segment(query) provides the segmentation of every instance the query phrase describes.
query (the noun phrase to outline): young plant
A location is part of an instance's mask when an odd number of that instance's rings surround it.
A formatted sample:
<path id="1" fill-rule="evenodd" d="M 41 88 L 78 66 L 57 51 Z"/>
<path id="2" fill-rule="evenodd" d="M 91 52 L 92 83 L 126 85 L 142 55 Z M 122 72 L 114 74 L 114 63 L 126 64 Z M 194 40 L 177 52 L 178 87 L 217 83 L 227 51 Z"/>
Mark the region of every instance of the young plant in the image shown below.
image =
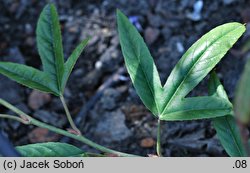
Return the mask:
<path id="1" fill-rule="evenodd" d="M 123 55 L 127 69 L 133 84 L 139 96 L 144 104 L 158 120 L 158 125 L 157 144 L 156 148 L 158 156 L 161 156 L 160 127 L 161 121 L 192 120 L 222 117 L 233 114 L 232 105 L 226 97 L 218 94 L 214 94 L 209 96 L 196 97 L 186 98 L 187 94 L 210 72 L 245 31 L 245 26 L 235 22 L 222 25 L 215 28 L 203 36 L 195 43 L 190 47 L 177 64 L 172 71 L 164 86 L 161 83 L 160 78 L 152 57 L 143 39 L 135 28 L 124 14 L 118 10 L 117 13 L 119 37 Z"/>
<path id="2" fill-rule="evenodd" d="M 24 65 L 8 62 L 0 62 L 0 73 L 21 84 L 31 88 L 39 90 L 39 91 L 51 93 L 60 98 L 65 110 L 67 117 L 72 128 L 76 133 L 80 134 L 80 132 L 74 123 L 68 109 L 63 96 L 65 86 L 69 76 L 79 56 L 86 45 L 89 39 L 83 40 L 80 44 L 73 52 L 66 62 L 64 64 L 64 59 L 62 41 L 59 21 L 58 16 L 56 9 L 54 5 L 47 5 L 43 10 L 39 18 L 36 31 L 36 36 L 38 51 L 41 58 L 43 67 L 43 71 Z"/>
<path id="3" fill-rule="evenodd" d="M 60 98 L 64 108 L 69 122 L 72 128 L 68 131 L 63 130 L 39 121 L 33 118 L 0 98 L 0 104 L 8 108 L 17 114 L 18 116 L 4 114 L 0 114 L 0 118 L 6 118 L 18 121 L 25 124 L 29 124 L 48 129 L 59 134 L 73 138 L 93 147 L 105 153 L 111 153 L 120 156 L 134 156 L 132 155 L 112 150 L 95 143 L 82 136 L 80 130 L 76 127 L 63 97 L 64 89 L 70 74 L 77 60 L 87 43 L 89 39 L 83 40 L 75 49 L 66 62 L 64 60 L 62 41 L 59 21 L 57 12 L 55 6 L 52 4 L 48 4 L 43 10 L 39 18 L 36 31 L 36 36 L 38 51 L 42 61 L 43 71 L 41 71 L 32 67 L 15 63 L 7 62 L 0 62 L 0 73 L 21 84 L 26 86 L 43 92 L 47 92 L 59 97 Z M 47 151 L 54 151 L 53 156 L 66 156 L 80 154 L 79 149 L 77 150 L 67 144 L 55 143 L 46 143 L 44 144 L 36 144 L 28 146 L 29 152 L 26 152 L 27 147 L 17 147 L 18 151 L 26 156 L 46 156 Z M 37 147 L 39 149 L 36 153 Z M 70 151 L 72 152 L 65 152 Z"/>
<path id="4" fill-rule="evenodd" d="M 161 121 L 192 120 L 196 119 L 213 118 L 214 125 L 220 139 L 227 152 L 232 156 L 243 156 L 245 152 L 241 142 L 237 135 L 238 131 L 233 116 L 232 105 L 228 99 L 221 84 L 215 74 L 212 75 L 210 81 L 210 96 L 186 98 L 186 96 L 214 67 L 245 31 L 245 26 L 238 23 L 230 23 L 222 25 L 212 30 L 196 42 L 183 56 L 171 73 L 165 85 L 162 86 L 157 69 L 147 47 L 142 38 L 135 28 L 121 12 L 117 10 L 118 27 L 121 46 L 127 68 L 136 90 L 142 101 L 158 120 L 157 146 L 156 147 L 158 155 L 161 156 L 161 146 L 160 137 Z M 43 67 L 43 71 L 24 65 L 7 62 L 0 62 L 0 73 L 25 86 L 45 92 L 48 92 L 56 96 L 60 97 L 70 124 L 73 130 L 67 131 L 42 122 L 37 120 L 0 98 L 0 104 L 11 110 L 19 116 L 0 114 L 0 118 L 5 118 L 15 120 L 25 124 L 29 124 L 48 129 L 56 133 L 75 139 L 106 153 L 114 154 L 118 156 L 135 156 L 135 155 L 119 152 L 97 144 L 84 137 L 75 125 L 69 112 L 63 96 L 64 89 L 68 78 L 77 60 L 89 39 L 84 40 L 73 52 L 66 62 L 64 62 L 62 42 L 57 12 L 54 5 L 49 4 L 43 10 L 38 21 L 37 30 L 37 44 Z M 63 143 L 41 143 L 17 147 L 16 149 L 24 156 L 92 156 L 71 145 Z M 230 129 L 230 133 L 226 132 Z M 232 145 L 229 144 L 233 141 Z"/>

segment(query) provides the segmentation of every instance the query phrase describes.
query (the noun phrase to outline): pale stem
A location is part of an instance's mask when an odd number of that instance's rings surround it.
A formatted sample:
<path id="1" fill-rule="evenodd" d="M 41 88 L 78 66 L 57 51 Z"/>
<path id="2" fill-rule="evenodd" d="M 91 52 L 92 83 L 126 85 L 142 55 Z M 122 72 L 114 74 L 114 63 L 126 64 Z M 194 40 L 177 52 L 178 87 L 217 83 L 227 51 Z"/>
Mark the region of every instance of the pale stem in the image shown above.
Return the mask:
<path id="1" fill-rule="evenodd" d="M 157 128 L 157 145 L 156 143 L 157 147 L 156 145 L 157 155 L 160 157 L 162 157 L 161 146 L 161 121 L 162 120 L 158 119 Z"/>
<path id="2" fill-rule="evenodd" d="M 88 139 L 81 135 L 77 135 L 61 129 L 50 125 L 42 122 L 33 118 L 17 108 L 5 101 L 1 99 L 0 100 L 0 104 L 8 108 L 14 112 L 21 116 L 23 116 L 28 119 L 27 120 L 28 124 L 34 125 L 38 127 L 44 128 L 56 133 L 59 134 L 69 137 L 82 142 L 96 149 L 105 153 L 109 153 L 114 154 L 118 156 L 127 157 L 139 157 L 136 155 L 134 155 L 121 152 L 110 149 L 100 145 Z M 1 114 L 0 118 L 6 118 L 19 121 L 21 118 L 19 119 L 13 118 L 14 116 L 3 114 Z M 27 125 L 26 121 L 25 119 L 23 123 Z"/>
<path id="3" fill-rule="evenodd" d="M 76 126 L 74 122 L 74 120 L 73 120 L 68 108 L 64 98 L 63 96 L 60 96 L 60 99 L 63 105 L 66 115 L 72 129 L 78 133 L 80 136 L 81 132 L 80 131 Z"/>

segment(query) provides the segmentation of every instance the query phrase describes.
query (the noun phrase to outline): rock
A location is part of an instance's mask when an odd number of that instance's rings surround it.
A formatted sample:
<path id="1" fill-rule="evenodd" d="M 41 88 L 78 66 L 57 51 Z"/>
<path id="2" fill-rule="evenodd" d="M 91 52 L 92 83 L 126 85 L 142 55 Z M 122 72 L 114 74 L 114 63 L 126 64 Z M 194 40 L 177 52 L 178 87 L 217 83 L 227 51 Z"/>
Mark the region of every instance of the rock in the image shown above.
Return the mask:
<path id="1" fill-rule="evenodd" d="M 146 27 L 145 34 L 145 39 L 146 43 L 150 45 L 154 43 L 157 39 L 160 33 L 160 30 L 156 28 L 154 28 L 148 27 L 147 29 Z"/>
<path id="2" fill-rule="evenodd" d="M 33 90 L 29 96 L 28 101 L 28 105 L 31 109 L 36 110 L 40 108 L 51 101 L 51 97 L 50 94 L 40 92 L 36 90 Z"/>
<path id="3" fill-rule="evenodd" d="M 106 49 L 104 53 L 100 56 L 99 61 L 96 62 L 100 64 L 95 66 L 99 66 L 97 67 L 103 71 L 101 72 L 113 72 L 121 61 L 122 60 L 119 52 L 116 47 L 117 46 L 111 46 L 107 49 Z"/>
<path id="4" fill-rule="evenodd" d="M 59 135 L 49 131 L 48 129 L 38 127 L 31 131 L 28 135 L 28 137 L 31 143 L 48 142 L 58 141 L 59 137 Z"/>
<path id="5" fill-rule="evenodd" d="M 145 138 L 141 140 L 140 145 L 141 147 L 146 148 L 150 148 L 154 146 L 156 142 L 155 141 L 153 138 L 149 137 L 147 138 Z"/>
<path id="6" fill-rule="evenodd" d="M 11 58 L 6 58 L 6 61 L 9 61 L 21 64 L 25 64 L 25 61 L 23 56 L 19 48 L 17 47 L 13 47 L 9 49 L 9 53 L 8 57 L 9 57 Z"/>
<path id="7" fill-rule="evenodd" d="M 115 110 L 117 111 L 110 112 L 106 112 L 102 115 L 101 119 L 98 123 L 94 130 L 94 134 L 97 139 L 101 139 L 101 143 L 102 142 L 106 143 L 119 142 L 126 139 L 132 135 L 131 131 L 129 130 L 125 124 L 125 115 L 120 111 L 122 110 Z"/>
<path id="8" fill-rule="evenodd" d="M 97 86 L 100 81 L 100 79 L 102 75 L 101 71 L 100 69 L 96 69 L 91 71 L 82 79 L 80 86 L 81 85 L 84 89 L 89 90 L 94 90 Z"/>
<path id="9" fill-rule="evenodd" d="M 100 101 L 102 108 L 106 110 L 112 110 L 118 106 L 117 103 L 118 100 L 120 96 L 120 93 L 116 90 L 112 88 L 109 88 L 105 90 L 103 94 L 103 96 Z"/>
<path id="10" fill-rule="evenodd" d="M 125 113 L 126 117 L 127 120 L 132 121 L 139 120 L 144 116 L 149 113 L 145 107 L 144 105 L 130 104 L 126 105 L 123 105 L 122 110 Z"/>
<path id="11" fill-rule="evenodd" d="M 25 41 L 25 45 L 26 44 L 29 46 L 33 46 L 35 43 L 35 39 L 33 37 L 29 36 L 28 36 Z"/>
<path id="12" fill-rule="evenodd" d="M 0 74 L 0 79 L 1 83 L 0 88 L 0 98 L 1 98 L 13 104 L 16 104 L 21 102 L 22 101 L 22 97 L 20 92 L 20 88 L 18 84 L 13 81 L 12 81 L 9 79 L 1 75 Z"/>
<path id="13" fill-rule="evenodd" d="M 139 17 L 137 16 L 129 16 L 129 21 L 138 29 L 136 30 L 142 31 L 142 29 L 141 25 L 139 21 Z"/>
<path id="14" fill-rule="evenodd" d="M 16 104 L 21 102 L 22 100 L 21 88 L 19 84 L 13 81 L 8 78 L 1 75 L 0 74 L 0 79 L 1 83 L 0 88 L 0 98 L 1 98 L 13 104 Z M 8 52 L 8 56 L 4 57 L 3 60 L 5 61 L 17 63 L 21 64 L 25 64 L 25 61 L 23 56 L 19 48 L 17 47 L 11 47 Z M 0 61 L 2 60 L 0 57 Z"/>
<path id="15" fill-rule="evenodd" d="M 177 42 L 176 45 L 177 50 L 179 53 L 183 53 L 184 52 L 184 48 L 182 43 L 181 42 Z"/>
<path id="16" fill-rule="evenodd" d="M 232 4 L 235 0 L 223 0 L 224 5 L 228 5 Z"/>
<path id="17" fill-rule="evenodd" d="M 187 19 L 188 18 L 194 21 L 198 21 L 201 20 L 201 13 L 203 6 L 203 2 L 202 0 L 198 0 L 198 1 L 194 3 L 193 7 L 193 11 L 192 13 L 188 13 L 187 15 Z"/>
<path id="18" fill-rule="evenodd" d="M 31 24 L 30 23 L 26 23 L 25 26 L 25 30 L 26 34 L 32 34 L 34 31 Z"/>

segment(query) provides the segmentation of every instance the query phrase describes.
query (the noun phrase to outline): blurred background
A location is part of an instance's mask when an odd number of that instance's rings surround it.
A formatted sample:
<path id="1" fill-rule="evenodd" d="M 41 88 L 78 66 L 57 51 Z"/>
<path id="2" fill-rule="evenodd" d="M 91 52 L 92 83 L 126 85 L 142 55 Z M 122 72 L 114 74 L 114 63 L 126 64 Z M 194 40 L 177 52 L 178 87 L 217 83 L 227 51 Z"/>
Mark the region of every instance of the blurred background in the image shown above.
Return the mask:
<path id="1" fill-rule="evenodd" d="M 98 143 L 117 150 L 142 155 L 155 154 L 156 128 L 157 121 L 143 105 L 136 93 L 126 72 L 117 34 L 115 11 L 118 8 L 124 12 L 134 24 L 143 36 L 154 58 L 163 83 L 165 82 L 173 67 L 189 47 L 204 34 L 216 26 L 225 23 L 234 21 L 244 23 L 250 29 L 250 1 L 244 0 L 124 0 L 118 1 L 114 0 L 51 0 L 58 9 L 63 37 L 64 52 L 66 59 L 80 41 L 90 36 L 91 40 L 76 64 L 65 90 L 65 97 L 71 112 L 82 132 L 85 136 Z M 35 33 L 37 20 L 42 9 L 50 1 L 42 0 L 0 0 L 0 60 L 16 62 L 32 66 L 41 69 L 41 63 L 36 46 Z M 163 156 L 227 156 L 216 137 L 215 132 L 208 119 L 203 121 L 163 122 L 162 133 Z M 24 87 L 0 75 L 0 98 L 5 99 L 27 113 L 40 120 L 64 129 L 69 127 L 59 98 Z M 246 33 L 217 66 L 216 70 L 231 100 L 234 98 L 235 87 L 242 71 L 250 48 L 250 32 L 248 28 Z M 57 141 L 68 142 L 90 152 L 99 152 L 81 143 L 52 133 L 45 129 L 23 125 L 19 123 L 0 119 L 0 126 L 15 146 L 46 141 Z M 188 96 L 207 95 L 207 77 Z M 0 112 L 11 113 L 7 110 L 0 107 Z"/>

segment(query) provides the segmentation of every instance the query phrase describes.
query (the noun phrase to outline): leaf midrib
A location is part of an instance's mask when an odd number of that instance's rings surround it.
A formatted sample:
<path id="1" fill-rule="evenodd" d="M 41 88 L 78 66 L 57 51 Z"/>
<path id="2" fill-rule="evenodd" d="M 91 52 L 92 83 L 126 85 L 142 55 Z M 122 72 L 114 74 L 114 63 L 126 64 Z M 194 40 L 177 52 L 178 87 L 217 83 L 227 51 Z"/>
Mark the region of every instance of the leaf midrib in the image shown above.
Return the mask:
<path id="1" fill-rule="evenodd" d="M 61 84 L 58 74 L 60 74 L 59 66 L 58 68 L 56 57 L 57 59 L 56 55 L 56 51 L 55 40 L 54 36 L 55 37 L 53 28 L 55 27 L 53 22 L 53 16 L 52 12 L 53 14 L 52 10 L 53 10 L 51 6 L 49 7 L 50 13 L 49 13 L 51 20 L 49 22 L 51 25 L 51 31 L 52 39 L 51 37 L 52 41 L 52 45 L 51 46 L 53 47 L 54 63 L 53 63 L 55 67 L 56 71 L 56 75 L 55 73 L 57 83 L 57 87 L 60 92 L 61 90 L 60 84 L 61 86 Z"/>
<path id="2" fill-rule="evenodd" d="M 173 95 L 172 95 L 170 99 L 167 103 L 165 107 L 162 112 L 161 111 L 160 117 L 165 114 L 161 114 L 165 112 L 169 105 L 172 101 L 180 87 L 181 86 L 182 86 L 184 82 L 189 75 L 190 73 L 193 69 L 200 59 L 211 45 L 212 45 L 220 39 L 224 37 L 230 33 L 234 31 L 240 27 L 242 26 L 239 26 L 237 27 L 234 29 L 230 31 L 223 35 L 224 36 L 219 37 L 214 41 L 207 47 L 206 48 L 202 53 L 200 57 L 198 59 L 192 66 L 188 72 L 187 75 L 185 75 L 184 79 L 182 81 L 175 91 Z M 166 88 L 164 87 L 163 87 L 164 89 Z"/>
<path id="3" fill-rule="evenodd" d="M 200 109 L 186 110 L 187 111 L 183 110 L 170 112 L 165 114 L 165 115 L 178 113 L 179 112 L 186 112 L 199 111 L 207 111 L 212 109 L 207 108 L 206 109 L 200 108 Z M 228 110 L 229 109 L 230 111 L 230 108 L 215 108 L 217 109 L 213 109 L 213 110 L 217 111 L 215 110 Z"/>
<path id="4" fill-rule="evenodd" d="M 13 72 L 7 69 L 3 69 L 9 73 L 11 73 L 15 75 L 24 80 L 27 80 L 35 83 L 36 84 L 41 86 L 45 88 L 49 91 L 51 91 L 51 89 L 41 83 L 38 82 L 33 80 L 28 79 L 23 76 L 21 76 L 17 73 L 13 73 Z M 39 71 L 42 73 L 44 72 Z M 45 75 L 44 77 L 46 77 Z"/>
<path id="5" fill-rule="evenodd" d="M 147 84 L 150 90 L 150 92 L 153 97 L 154 102 L 156 106 L 157 112 L 159 115 L 159 108 L 155 98 L 155 95 L 152 88 L 151 89 L 151 84 L 150 86 L 148 78 L 144 70 L 145 69 L 141 67 L 141 62 L 140 60 L 141 54 L 139 50 L 139 54 L 138 58 L 136 55 L 136 57 L 139 63 L 139 66 L 138 66 L 142 71 L 145 78 L 146 78 Z M 132 43 L 132 49 L 134 54 L 137 55 L 135 48 L 135 46 L 130 34 L 128 34 L 129 36 L 128 38 L 130 43 Z M 126 30 L 129 30 L 128 26 L 125 24 L 126 28 Z M 160 86 L 161 89 L 164 87 Z M 158 116 L 157 114 L 156 116 Z"/>
<path id="6" fill-rule="evenodd" d="M 239 145 L 233 132 L 233 129 L 230 124 L 228 120 L 228 117 L 226 116 L 232 116 L 230 115 L 226 115 L 225 120 L 226 118 L 226 122 L 230 129 L 230 133 L 233 138 L 233 141 L 237 147 L 237 149 L 241 156 L 245 156 L 244 155 L 241 151 Z"/>

